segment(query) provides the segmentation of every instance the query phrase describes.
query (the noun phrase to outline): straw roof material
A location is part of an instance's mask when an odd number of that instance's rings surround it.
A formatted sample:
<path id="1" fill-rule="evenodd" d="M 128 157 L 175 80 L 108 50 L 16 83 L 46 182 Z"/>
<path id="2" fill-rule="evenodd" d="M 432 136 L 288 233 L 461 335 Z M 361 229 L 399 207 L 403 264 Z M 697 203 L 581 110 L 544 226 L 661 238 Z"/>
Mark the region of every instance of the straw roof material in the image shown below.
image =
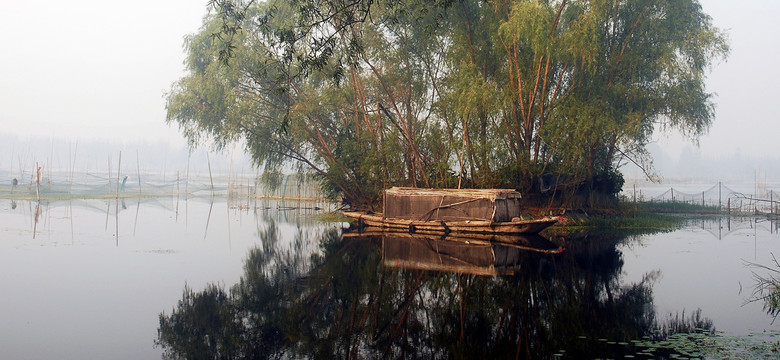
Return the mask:
<path id="1" fill-rule="evenodd" d="M 507 199 L 519 199 L 521 194 L 513 189 L 434 189 L 405 187 L 393 187 L 384 191 L 387 195 L 408 196 L 452 196 L 474 198 L 487 199 L 491 201 Z"/>

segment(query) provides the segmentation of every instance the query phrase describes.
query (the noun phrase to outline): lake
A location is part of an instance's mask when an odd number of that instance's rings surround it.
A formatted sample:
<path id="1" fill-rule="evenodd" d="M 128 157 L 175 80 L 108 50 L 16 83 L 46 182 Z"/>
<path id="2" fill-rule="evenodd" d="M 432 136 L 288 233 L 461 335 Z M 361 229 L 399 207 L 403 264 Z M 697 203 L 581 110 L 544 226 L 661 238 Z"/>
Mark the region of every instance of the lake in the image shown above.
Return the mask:
<path id="1" fill-rule="evenodd" d="M 547 358 L 614 357 L 642 354 L 638 341 L 649 341 L 686 330 L 767 343 L 773 342 L 780 327 L 761 301 L 749 302 L 756 284 L 754 275 L 771 276 L 771 270 L 748 265 L 755 262 L 776 270 L 772 254 L 780 251 L 779 223 L 759 218 L 725 218 L 691 219 L 682 230 L 658 234 L 577 233 L 522 239 L 514 246 L 462 239 L 455 241 L 422 235 L 342 234 L 345 223 L 321 222 L 320 212 L 303 203 L 228 201 L 225 197 L 100 199 L 45 202 L 3 200 L 0 204 L 0 319 L 0 345 L 6 358 L 44 359 L 53 358 L 161 358 L 167 350 L 169 355 L 219 354 L 227 358 L 260 353 L 294 357 L 492 357 Z"/>

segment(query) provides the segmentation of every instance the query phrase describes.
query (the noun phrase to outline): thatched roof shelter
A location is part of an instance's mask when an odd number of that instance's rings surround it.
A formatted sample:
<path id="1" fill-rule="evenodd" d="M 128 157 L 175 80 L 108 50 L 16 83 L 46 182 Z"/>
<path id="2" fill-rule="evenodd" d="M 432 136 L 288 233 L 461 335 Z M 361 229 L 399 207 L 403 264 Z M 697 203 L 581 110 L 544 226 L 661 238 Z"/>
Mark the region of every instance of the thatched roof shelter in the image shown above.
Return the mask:
<path id="1" fill-rule="evenodd" d="M 496 222 L 506 222 L 520 216 L 520 195 L 517 191 L 510 189 L 430 189 L 399 187 L 394 187 L 384 191 L 384 217 L 426 221 L 431 220 L 456 221 L 473 220 L 490 220 Z"/>

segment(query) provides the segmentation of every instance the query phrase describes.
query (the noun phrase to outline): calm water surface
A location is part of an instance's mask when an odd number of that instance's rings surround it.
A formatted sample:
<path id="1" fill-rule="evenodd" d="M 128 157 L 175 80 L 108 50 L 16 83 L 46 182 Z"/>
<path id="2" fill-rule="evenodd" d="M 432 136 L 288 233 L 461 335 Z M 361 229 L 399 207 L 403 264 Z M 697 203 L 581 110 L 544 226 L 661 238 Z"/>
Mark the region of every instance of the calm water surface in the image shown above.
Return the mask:
<path id="1" fill-rule="evenodd" d="M 475 239 L 456 241 L 414 235 L 341 234 L 342 223 L 323 224 L 307 210 L 286 210 L 283 203 L 229 203 L 224 199 L 165 199 L 124 201 L 90 200 L 44 203 L 6 201 L 0 204 L 0 342 L 4 358 L 161 358 L 165 353 L 190 357 L 205 353 L 236 357 L 248 353 L 282 354 L 291 357 L 481 357 L 485 356 L 526 358 L 622 356 L 609 344 L 639 339 L 680 319 L 737 336 L 780 329 L 760 302 L 747 303 L 755 285 L 753 274 L 767 275 L 769 271 L 746 266 L 746 262 L 772 265 L 772 253 L 780 252 L 776 223 L 751 219 L 692 220 L 684 229 L 667 234 L 631 235 L 582 233 L 517 240 L 524 246 L 508 247 Z"/>
<path id="2" fill-rule="evenodd" d="M 36 203 L 3 201 L 0 205 L 0 324 L 0 346 L 2 358 L 15 359 L 160 358 L 162 350 L 154 347 L 160 312 L 171 310 L 181 297 L 185 284 L 200 290 L 210 283 L 232 285 L 240 279 L 249 248 L 263 248 L 258 234 L 274 224 L 279 235 L 278 246 L 310 253 L 317 250 L 317 244 L 311 240 L 326 227 L 293 211 L 276 211 L 277 203 L 264 204 L 274 209 L 246 210 L 246 204 L 227 204 L 224 198 L 179 200 L 164 199 L 125 200 L 125 204 L 102 200 L 76 200 L 69 202 L 41 203 L 36 223 Z"/>

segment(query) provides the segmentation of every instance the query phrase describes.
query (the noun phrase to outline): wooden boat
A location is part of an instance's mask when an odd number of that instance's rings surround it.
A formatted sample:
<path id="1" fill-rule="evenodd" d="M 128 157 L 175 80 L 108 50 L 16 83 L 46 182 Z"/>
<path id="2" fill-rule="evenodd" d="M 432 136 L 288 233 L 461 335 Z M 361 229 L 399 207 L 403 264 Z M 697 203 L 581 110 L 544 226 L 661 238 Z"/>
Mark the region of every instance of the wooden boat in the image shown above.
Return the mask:
<path id="1" fill-rule="evenodd" d="M 376 213 L 348 211 L 342 212 L 345 216 L 357 220 L 359 226 L 367 226 L 423 233 L 476 233 L 499 234 L 535 234 L 556 223 L 558 219 L 554 217 L 530 220 L 522 220 L 519 202 L 520 195 L 516 191 L 508 189 L 483 189 L 473 190 L 400 188 L 395 187 L 384 191 L 384 213 Z"/>
<path id="2" fill-rule="evenodd" d="M 418 232 L 423 234 L 428 233 L 479 233 L 502 234 L 536 234 L 557 222 L 557 218 L 547 218 L 531 220 L 518 220 L 506 222 L 495 222 L 488 220 L 471 220 L 455 221 L 433 220 L 414 220 L 383 217 L 382 213 L 350 212 L 344 211 L 344 215 L 357 221 L 360 226 L 368 226 L 399 230 L 407 230 L 413 233 Z"/>

